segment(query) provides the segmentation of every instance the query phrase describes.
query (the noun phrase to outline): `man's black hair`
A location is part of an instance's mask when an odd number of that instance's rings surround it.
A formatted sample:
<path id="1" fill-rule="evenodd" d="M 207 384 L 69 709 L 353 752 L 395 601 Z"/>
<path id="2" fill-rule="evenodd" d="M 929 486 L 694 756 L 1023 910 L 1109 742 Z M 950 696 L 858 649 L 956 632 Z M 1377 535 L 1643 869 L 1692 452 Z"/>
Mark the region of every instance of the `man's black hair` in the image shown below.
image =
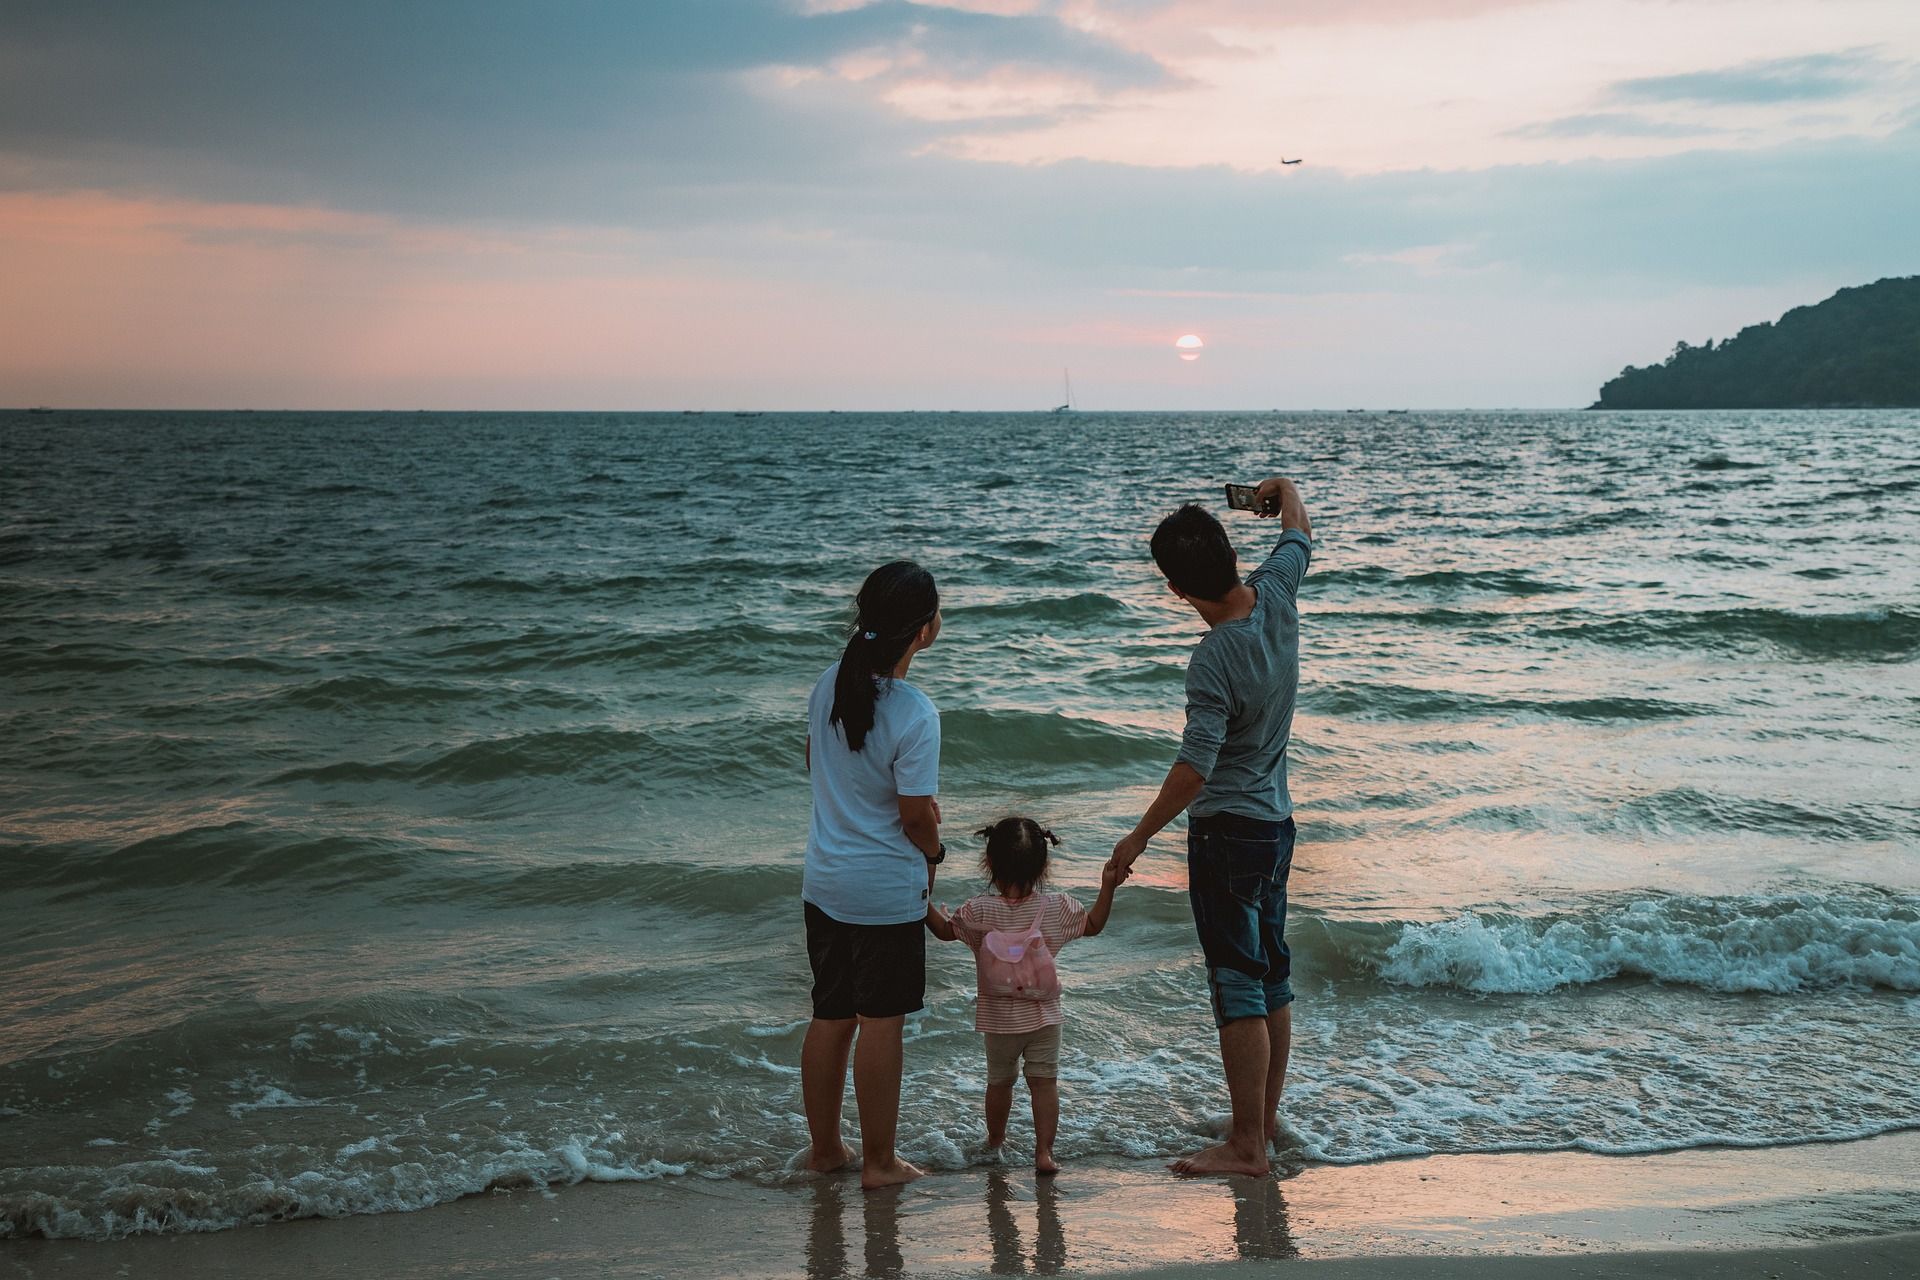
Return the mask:
<path id="1" fill-rule="evenodd" d="M 1236 553 L 1220 522 L 1204 508 L 1190 502 L 1164 518 L 1153 534 L 1150 545 L 1154 560 L 1168 581 L 1184 595 L 1210 601 L 1221 601 L 1240 584 Z"/>

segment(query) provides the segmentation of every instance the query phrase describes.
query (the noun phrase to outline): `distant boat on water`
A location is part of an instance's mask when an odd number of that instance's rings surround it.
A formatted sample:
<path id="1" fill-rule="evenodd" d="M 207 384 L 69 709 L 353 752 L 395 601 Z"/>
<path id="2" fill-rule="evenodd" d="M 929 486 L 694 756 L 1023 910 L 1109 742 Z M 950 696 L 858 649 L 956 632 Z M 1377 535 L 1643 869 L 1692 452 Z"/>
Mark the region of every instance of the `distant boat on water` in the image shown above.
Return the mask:
<path id="1" fill-rule="evenodd" d="M 735 412 L 732 417 L 739 418 L 755 418 L 762 416 L 762 412 Z"/>
<path id="2" fill-rule="evenodd" d="M 56 411 L 48 406 L 35 406 L 27 410 L 30 414 L 50 414 Z"/>
<path id="3" fill-rule="evenodd" d="M 1391 409 L 1386 411 L 1390 415 L 1404 415 L 1410 412 L 1408 409 Z"/>
<path id="4" fill-rule="evenodd" d="M 1065 403 L 1059 405 L 1053 408 L 1050 412 L 1057 414 L 1072 412 L 1074 408 L 1072 401 L 1070 378 L 1068 371 L 1063 368 L 1063 386 Z"/>

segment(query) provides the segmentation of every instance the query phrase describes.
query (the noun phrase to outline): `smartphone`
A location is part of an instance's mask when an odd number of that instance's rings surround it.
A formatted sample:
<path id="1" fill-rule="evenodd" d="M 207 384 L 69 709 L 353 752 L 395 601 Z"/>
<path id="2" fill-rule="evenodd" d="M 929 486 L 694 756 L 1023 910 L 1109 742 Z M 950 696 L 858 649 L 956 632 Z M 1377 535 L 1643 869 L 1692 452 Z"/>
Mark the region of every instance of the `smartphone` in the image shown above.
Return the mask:
<path id="1" fill-rule="evenodd" d="M 1225 487 L 1228 509 L 1259 512 L 1263 510 L 1271 512 L 1274 508 L 1274 504 L 1270 503 L 1263 508 L 1257 497 L 1258 486 L 1227 483 Z"/>

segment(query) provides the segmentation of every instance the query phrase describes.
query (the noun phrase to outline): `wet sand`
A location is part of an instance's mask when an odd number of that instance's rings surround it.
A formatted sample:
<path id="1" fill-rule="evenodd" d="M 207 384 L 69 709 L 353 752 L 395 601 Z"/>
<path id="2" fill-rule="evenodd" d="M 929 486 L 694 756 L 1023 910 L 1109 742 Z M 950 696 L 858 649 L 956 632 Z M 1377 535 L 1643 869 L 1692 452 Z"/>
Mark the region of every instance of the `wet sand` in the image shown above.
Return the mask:
<path id="1" fill-rule="evenodd" d="M 847 1177 L 778 1188 L 696 1178 L 497 1194 L 414 1213 L 272 1224 L 209 1234 L 98 1243 L 30 1240 L 0 1244 L 0 1275 L 27 1277 L 253 1277 L 271 1275 L 406 1277 L 687 1276 L 955 1276 L 983 1274 L 1225 1276 L 1264 1274 L 1282 1260 L 1288 1273 L 1333 1280 L 1362 1276 L 1407 1277 L 1896 1277 L 1920 1275 L 1920 1133 L 1852 1143 L 1627 1157 L 1559 1153 L 1421 1158 L 1355 1167 L 1315 1166 L 1268 1179 L 1174 1180 L 1150 1166 L 1096 1163 L 1045 1181 L 1020 1166 L 937 1175 L 902 1190 L 866 1195 Z"/>

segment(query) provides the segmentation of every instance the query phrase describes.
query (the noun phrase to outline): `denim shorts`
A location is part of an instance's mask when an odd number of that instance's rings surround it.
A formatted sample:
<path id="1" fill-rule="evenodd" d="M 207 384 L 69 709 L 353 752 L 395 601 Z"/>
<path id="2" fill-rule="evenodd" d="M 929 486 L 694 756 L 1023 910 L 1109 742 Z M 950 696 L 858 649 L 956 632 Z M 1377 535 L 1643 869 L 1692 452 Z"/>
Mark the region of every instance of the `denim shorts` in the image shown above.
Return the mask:
<path id="1" fill-rule="evenodd" d="M 1292 1002 L 1290 955 L 1284 936 L 1288 881 L 1295 840 L 1295 824 L 1291 818 L 1275 822 L 1222 814 L 1190 819 L 1188 831 L 1189 894 L 1199 938 L 1206 961 L 1211 1002 L 1217 1026 L 1243 1018 L 1262 1018 Z"/>

